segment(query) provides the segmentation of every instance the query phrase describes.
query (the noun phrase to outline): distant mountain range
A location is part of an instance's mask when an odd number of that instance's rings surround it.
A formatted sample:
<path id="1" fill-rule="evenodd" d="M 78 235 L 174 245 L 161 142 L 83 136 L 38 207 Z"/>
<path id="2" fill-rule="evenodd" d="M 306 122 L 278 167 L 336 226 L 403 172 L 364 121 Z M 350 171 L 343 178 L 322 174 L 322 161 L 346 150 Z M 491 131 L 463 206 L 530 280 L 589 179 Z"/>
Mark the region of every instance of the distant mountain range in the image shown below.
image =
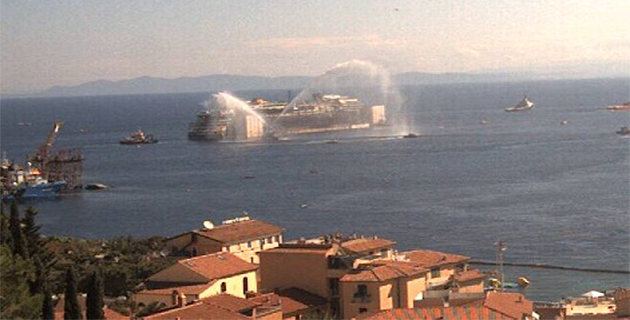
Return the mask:
<path id="1" fill-rule="evenodd" d="M 100 80 L 89 82 L 74 86 L 56 86 L 44 91 L 26 95 L 41 97 L 64 96 L 84 96 L 171 93 L 204 92 L 256 90 L 282 90 L 306 88 L 316 77 L 306 76 L 296 76 L 274 77 L 252 76 L 218 74 L 214 75 L 195 77 L 186 77 L 170 79 L 150 77 L 143 77 L 118 81 Z M 401 86 L 414 85 L 461 83 L 497 82 L 509 82 L 548 79 L 549 77 L 528 73 L 447 73 L 437 74 L 413 72 L 394 74 L 393 79 L 396 84 Z"/>

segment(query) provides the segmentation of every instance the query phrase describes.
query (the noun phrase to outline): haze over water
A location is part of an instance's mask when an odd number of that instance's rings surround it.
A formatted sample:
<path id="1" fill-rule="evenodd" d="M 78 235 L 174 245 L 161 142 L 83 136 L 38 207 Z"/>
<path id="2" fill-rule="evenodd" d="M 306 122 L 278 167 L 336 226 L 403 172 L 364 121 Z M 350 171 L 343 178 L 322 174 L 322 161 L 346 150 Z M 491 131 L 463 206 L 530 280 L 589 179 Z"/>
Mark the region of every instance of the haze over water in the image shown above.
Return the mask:
<path id="1" fill-rule="evenodd" d="M 430 248 L 492 261 L 495 240 L 507 241 L 506 262 L 536 262 L 590 268 L 629 270 L 629 139 L 614 134 L 619 127 L 629 125 L 629 113 L 604 111 L 606 106 L 628 101 L 629 81 L 625 79 L 513 83 L 442 85 L 402 88 L 413 131 L 424 135 L 417 139 L 375 136 L 354 138 L 333 134 L 310 136 L 280 143 L 202 143 L 186 140 L 187 127 L 210 93 L 1 100 L 1 126 L 2 150 L 18 161 L 42 144 L 55 119 L 66 122 L 55 144 L 60 147 L 82 147 L 86 157 L 84 181 L 112 185 L 112 189 L 67 196 L 58 201 L 35 203 L 45 234 L 95 238 L 109 238 L 128 235 L 139 237 L 155 235 L 170 236 L 199 227 L 204 219 L 217 223 L 246 211 L 253 217 L 285 227 L 287 240 L 340 231 L 379 236 L 397 241 L 397 249 Z M 592 289 L 607 289 L 630 285 L 627 275 L 507 268 L 508 279 L 527 275 L 533 283 L 526 293 L 532 300 L 557 300 L 563 295 L 577 295 Z M 157 135 L 161 143 L 139 147 L 121 146 L 117 140 L 138 129 Z M 533 111 L 506 114 L 502 109 L 516 104 L 525 92 L 537 105 Z M 261 96 L 271 100 L 285 99 L 286 91 L 235 93 L 245 99 Z M 13 126 L 18 122 L 32 122 L 30 127 Z M 329 139 L 340 139 L 338 144 L 324 143 Z"/>

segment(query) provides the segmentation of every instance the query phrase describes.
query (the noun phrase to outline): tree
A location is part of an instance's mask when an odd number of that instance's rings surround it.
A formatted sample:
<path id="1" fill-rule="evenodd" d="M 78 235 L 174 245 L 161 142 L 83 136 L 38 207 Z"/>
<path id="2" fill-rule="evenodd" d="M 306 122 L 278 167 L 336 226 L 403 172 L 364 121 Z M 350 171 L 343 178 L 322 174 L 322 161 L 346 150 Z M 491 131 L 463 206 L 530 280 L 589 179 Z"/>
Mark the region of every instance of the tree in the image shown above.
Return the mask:
<path id="1" fill-rule="evenodd" d="M 42 319 L 46 320 L 55 319 L 54 308 L 51 291 L 50 290 L 50 286 L 47 280 L 44 284 L 43 288 L 43 292 L 42 315 Z"/>
<path id="2" fill-rule="evenodd" d="M 9 229 L 11 237 L 11 246 L 13 254 L 22 256 L 24 259 L 28 259 L 28 252 L 27 252 L 25 239 L 22 232 L 22 228 L 17 204 L 14 200 L 11 205 L 9 223 Z"/>
<path id="3" fill-rule="evenodd" d="M 30 256 L 40 255 L 41 259 L 42 254 L 46 251 L 45 247 L 46 243 L 40 235 L 39 231 L 42 226 L 35 224 L 35 218 L 38 212 L 32 207 L 28 207 L 25 211 L 25 217 L 21 220 L 22 226 L 22 233 L 25 239 L 26 244 L 26 248 Z"/>
<path id="4" fill-rule="evenodd" d="M 104 293 L 104 289 L 103 282 L 100 270 L 95 270 L 91 275 L 88 283 L 88 287 L 86 303 L 86 319 L 104 319 L 104 313 L 103 309 L 104 305 L 103 299 Z"/>
<path id="5" fill-rule="evenodd" d="M 71 265 L 66 272 L 66 286 L 64 300 L 64 319 L 71 319 L 73 320 L 82 319 L 82 314 L 80 306 L 78 302 L 77 282 L 75 273 L 74 269 Z"/>
<path id="6" fill-rule="evenodd" d="M 5 213 L 4 204 L 5 203 L 0 202 L 0 244 L 4 244 L 5 245 L 10 246 L 10 233 L 8 225 L 8 218 Z"/>
<path id="7" fill-rule="evenodd" d="M 29 290 L 29 285 L 28 281 L 34 272 L 34 267 L 32 263 L 19 255 L 15 255 L 11 253 L 11 249 L 5 245 L 0 245 L 0 319 L 32 319 L 39 318 L 41 309 L 42 299 L 42 295 L 32 295 Z"/>

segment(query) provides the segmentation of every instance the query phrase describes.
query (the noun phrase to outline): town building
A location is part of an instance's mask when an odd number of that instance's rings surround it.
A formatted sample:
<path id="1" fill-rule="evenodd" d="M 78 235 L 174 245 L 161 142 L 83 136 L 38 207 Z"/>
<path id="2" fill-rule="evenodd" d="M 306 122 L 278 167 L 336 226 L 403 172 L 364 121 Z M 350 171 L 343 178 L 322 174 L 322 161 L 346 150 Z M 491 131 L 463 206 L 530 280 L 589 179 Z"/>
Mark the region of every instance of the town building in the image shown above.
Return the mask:
<path id="1" fill-rule="evenodd" d="M 395 242 L 375 237 L 360 237 L 356 236 L 346 237 L 342 235 L 328 235 L 320 238 L 305 240 L 304 239 L 289 243 L 282 243 L 276 248 L 259 252 L 260 264 L 261 291 L 266 292 L 295 287 L 326 299 L 330 302 L 331 314 L 340 315 L 341 308 L 340 279 L 358 264 L 377 259 L 391 259 Z"/>
<path id="2" fill-rule="evenodd" d="M 154 274 L 141 284 L 141 290 L 135 294 L 136 302 L 146 305 L 154 301 L 158 301 L 170 306 L 193 301 L 223 293 L 227 293 L 239 297 L 245 297 L 249 292 L 258 292 L 257 275 L 258 266 L 247 262 L 230 253 L 221 252 L 179 260 L 175 265 Z"/>
<path id="3" fill-rule="evenodd" d="M 295 288 L 291 288 L 277 293 L 253 294 L 246 298 L 238 297 L 225 293 L 205 298 L 189 303 L 179 299 L 177 304 L 152 315 L 142 318 L 146 320 L 167 319 L 194 319 L 223 320 L 227 319 L 256 320 L 298 320 L 304 318 L 320 319 L 324 318 L 327 305 L 326 300 Z"/>
<path id="4" fill-rule="evenodd" d="M 224 221 L 221 225 L 216 226 L 208 221 L 204 222 L 203 228 L 187 232 L 170 238 L 166 240 L 166 247 L 170 250 L 173 255 L 181 255 L 192 256 L 203 255 L 218 252 L 227 252 L 233 254 L 246 261 L 252 263 L 259 263 L 257 253 L 261 251 L 277 247 L 283 240 L 283 229 L 272 224 L 257 220 L 250 219 L 247 215 Z"/>
<path id="5" fill-rule="evenodd" d="M 533 303 L 527 299 L 520 293 L 508 293 L 504 292 L 490 291 L 475 299 L 464 298 L 460 299 L 456 298 L 449 301 L 431 305 L 429 304 L 412 308 L 398 308 L 369 313 L 358 317 L 358 319 L 367 319 L 371 320 L 390 319 L 427 320 L 450 319 L 462 319 L 479 320 L 494 319 L 517 320 L 533 320 L 538 317 L 533 310 Z"/>

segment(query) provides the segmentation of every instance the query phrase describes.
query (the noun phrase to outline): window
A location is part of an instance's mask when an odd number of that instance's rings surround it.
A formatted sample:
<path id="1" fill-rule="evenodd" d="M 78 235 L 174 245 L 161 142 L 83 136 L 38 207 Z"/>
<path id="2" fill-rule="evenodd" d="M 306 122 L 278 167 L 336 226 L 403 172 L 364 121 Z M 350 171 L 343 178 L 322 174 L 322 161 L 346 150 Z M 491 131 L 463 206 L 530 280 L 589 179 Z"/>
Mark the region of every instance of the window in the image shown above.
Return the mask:
<path id="1" fill-rule="evenodd" d="M 331 269 L 341 269 L 343 268 L 343 264 L 341 259 L 337 257 L 328 257 L 328 268 Z"/>
<path id="2" fill-rule="evenodd" d="M 433 278 L 440 277 L 440 268 L 432 268 L 431 271 L 431 277 Z"/>
<path id="3" fill-rule="evenodd" d="M 250 261 L 253 265 L 254 261 L 254 257 L 250 257 Z"/>
<path id="4" fill-rule="evenodd" d="M 248 241 L 247 243 L 247 247 L 250 248 L 252 247 L 252 241 Z"/>
<path id="5" fill-rule="evenodd" d="M 221 285 L 221 293 L 223 293 L 227 291 L 227 286 L 225 282 L 222 282 Z"/>
<path id="6" fill-rule="evenodd" d="M 383 257 L 387 257 L 388 253 L 388 249 L 382 249 L 381 252 L 381 256 Z"/>
<path id="7" fill-rule="evenodd" d="M 249 291 L 248 288 L 248 279 L 249 278 L 245 277 L 243 279 L 243 294 L 244 294 Z"/>
<path id="8" fill-rule="evenodd" d="M 364 298 L 368 296 L 367 289 L 367 285 L 363 284 L 359 284 L 358 286 L 357 284 L 357 292 L 355 293 L 355 297 L 360 298 Z"/>
<path id="9" fill-rule="evenodd" d="M 260 240 L 261 244 L 262 245 L 266 244 L 266 238 L 264 238 Z"/>
<path id="10" fill-rule="evenodd" d="M 272 238 L 271 236 L 267 238 L 267 242 L 269 243 L 273 243 L 273 236 Z"/>
<path id="11" fill-rule="evenodd" d="M 280 242 L 279 236 L 275 235 L 277 236 L 274 236 L 274 242 Z"/>
<path id="12" fill-rule="evenodd" d="M 367 312 L 367 308 L 359 308 L 359 313 L 363 313 Z"/>

